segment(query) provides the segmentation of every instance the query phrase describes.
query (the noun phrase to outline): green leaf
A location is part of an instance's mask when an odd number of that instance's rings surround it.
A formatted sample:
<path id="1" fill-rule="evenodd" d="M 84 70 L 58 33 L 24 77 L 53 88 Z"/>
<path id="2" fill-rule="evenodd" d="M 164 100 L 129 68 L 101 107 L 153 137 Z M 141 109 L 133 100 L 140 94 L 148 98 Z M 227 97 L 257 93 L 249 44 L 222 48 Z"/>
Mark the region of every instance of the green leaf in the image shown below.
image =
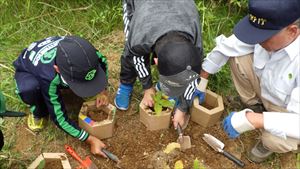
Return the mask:
<path id="1" fill-rule="evenodd" d="M 171 101 L 167 100 L 161 100 L 161 103 L 162 107 L 167 107 L 172 108 L 174 105 Z"/>
<path id="2" fill-rule="evenodd" d="M 200 163 L 198 159 L 196 158 L 193 163 L 193 169 L 200 169 Z"/>
<path id="3" fill-rule="evenodd" d="M 155 104 L 154 107 L 155 114 L 159 116 L 160 114 L 161 116 L 162 106 L 159 104 Z"/>
<path id="4" fill-rule="evenodd" d="M 156 92 L 156 96 L 160 101 L 162 97 L 162 92 L 161 91 L 157 91 L 159 92 Z"/>
<path id="5" fill-rule="evenodd" d="M 153 95 L 155 96 L 152 96 L 155 103 L 156 103 L 160 100 L 159 99 L 157 95 Z"/>
<path id="6" fill-rule="evenodd" d="M 45 160 L 42 160 L 37 167 L 37 169 L 44 169 L 45 167 L 45 163 L 46 165 Z"/>

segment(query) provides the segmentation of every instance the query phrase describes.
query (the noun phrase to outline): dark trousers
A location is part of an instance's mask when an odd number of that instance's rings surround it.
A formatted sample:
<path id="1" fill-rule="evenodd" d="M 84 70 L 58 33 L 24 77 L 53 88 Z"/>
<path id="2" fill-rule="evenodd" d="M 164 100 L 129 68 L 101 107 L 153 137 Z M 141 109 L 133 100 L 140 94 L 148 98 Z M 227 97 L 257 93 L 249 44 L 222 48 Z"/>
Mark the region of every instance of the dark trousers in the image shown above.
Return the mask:
<path id="1" fill-rule="evenodd" d="M 138 77 L 143 87 L 143 89 L 148 89 L 152 87 L 152 82 L 150 64 L 150 54 L 142 56 L 136 56 L 132 54 L 129 48 L 128 40 L 128 36 L 131 28 L 130 27 L 130 22 L 133 15 L 134 10 L 134 1 L 132 0 L 123 0 L 123 14 L 125 41 L 125 45 L 123 53 L 121 57 L 121 65 L 120 78 L 120 82 L 126 84 L 132 84 L 136 81 L 137 77 Z"/>
<path id="2" fill-rule="evenodd" d="M 18 93 L 23 102 L 29 105 L 30 107 L 30 111 L 33 113 L 34 117 L 39 118 L 46 117 L 50 114 L 49 113 L 47 109 L 47 105 L 44 101 L 45 100 L 42 94 L 39 82 L 34 76 L 26 72 L 16 72 L 15 77 Z M 71 90 L 67 88 L 68 89 L 60 89 L 59 94 L 63 101 L 61 105 L 63 110 L 66 110 L 67 112 L 78 113 L 84 100 L 80 97 L 74 94 Z M 53 105 L 48 105 L 48 106 L 52 106 Z M 50 104 L 52 103 L 47 103 Z"/>
<path id="3" fill-rule="evenodd" d="M 48 116 L 48 111 L 41 92 L 40 85 L 38 81 L 33 75 L 26 72 L 16 72 L 15 77 L 18 93 L 23 102 L 29 105 L 30 106 L 30 110 L 33 114 L 35 118 L 36 117 L 39 118 Z"/>

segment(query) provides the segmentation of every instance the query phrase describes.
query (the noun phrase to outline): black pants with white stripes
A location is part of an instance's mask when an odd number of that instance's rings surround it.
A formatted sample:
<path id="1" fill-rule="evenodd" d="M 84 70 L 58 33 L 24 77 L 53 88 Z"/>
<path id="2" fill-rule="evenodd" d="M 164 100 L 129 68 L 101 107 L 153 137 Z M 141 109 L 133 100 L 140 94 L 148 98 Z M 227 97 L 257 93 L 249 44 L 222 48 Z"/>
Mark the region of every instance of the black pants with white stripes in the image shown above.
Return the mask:
<path id="1" fill-rule="evenodd" d="M 127 55 L 127 56 L 123 54 L 121 57 L 121 64 L 120 79 L 121 83 L 128 84 L 132 84 L 135 82 L 137 77 L 138 77 L 143 87 L 143 89 L 148 89 L 152 87 L 152 81 L 150 67 L 151 66 L 150 61 L 150 56 L 144 56 L 140 57 Z"/>
<path id="2" fill-rule="evenodd" d="M 123 17 L 124 25 L 125 43 L 125 47 L 123 53 L 121 57 L 121 67 L 120 78 L 120 82 L 126 84 L 133 84 L 136 80 L 137 76 L 138 77 L 143 87 L 143 89 L 148 89 L 152 87 L 152 82 L 150 64 L 150 53 L 149 55 L 141 56 L 133 56 L 128 48 L 128 37 L 130 30 L 130 22 L 133 15 L 134 9 L 134 1 L 132 0 L 123 0 Z"/>

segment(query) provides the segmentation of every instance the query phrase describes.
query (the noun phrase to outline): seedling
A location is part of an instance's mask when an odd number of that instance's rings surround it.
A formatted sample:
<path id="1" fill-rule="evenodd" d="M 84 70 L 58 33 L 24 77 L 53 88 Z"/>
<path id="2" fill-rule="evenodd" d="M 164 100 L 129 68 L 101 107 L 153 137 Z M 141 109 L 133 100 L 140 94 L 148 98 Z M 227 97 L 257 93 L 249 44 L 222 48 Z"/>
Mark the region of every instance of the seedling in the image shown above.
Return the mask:
<path id="1" fill-rule="evenodd" d="M 154 114 L 158 116 L 161 115 L 161 112 L 166 109 L 169 108 L 173 108 L 173 107 L 175 103 L 163 97 L 163 93 L 160 91 L 159 91 L 153 96 L 154 102 Z"/>
<path id="2" fill-rule="evenodd" d="M 139 107 L 140 115 L 140 121 L 146 126 L 148 130 L 157 130 L 169 128 L 170 121 L 171 117 L 171 112 L 174 104 L 173 102 L 168 100 L 162 93 L 163 92 L 157 92 L 153 97 L 154 103 L 154 107 L 149 107 L 145 105 L 141 102 Z"/>

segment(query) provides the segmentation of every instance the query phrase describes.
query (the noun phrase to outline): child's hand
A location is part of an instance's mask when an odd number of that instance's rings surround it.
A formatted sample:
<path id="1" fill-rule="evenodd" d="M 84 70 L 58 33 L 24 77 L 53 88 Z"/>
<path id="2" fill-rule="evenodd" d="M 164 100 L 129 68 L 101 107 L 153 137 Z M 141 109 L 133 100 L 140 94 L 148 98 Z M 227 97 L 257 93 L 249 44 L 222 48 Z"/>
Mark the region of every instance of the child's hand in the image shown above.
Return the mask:
<path id="1" fill-rule="evenodd" d="M 102 142 L 102 141 L 95 137 L 91 135 L 90 135 L 86 141 L 86 142 L 90 144 L 91 153 L 94 155 L 100 155 L 106 158 L 108 157 L 101 151 L 101 150 L 107 146 Z"/>
<path id="2" fill-rule="evenodd" d="M 97 95 L 96 102 L 96 106 L 97 108 L 104 105 L 108 105 L 109 103 L 108 96 L 108 92 L 105 90 L 103 91 L 99 94 Z"/>
<path id="3" fill-rule="evenodd" d="M 153 107 L 154 106 L 154 102 L 153 97 L 155 94 L 155 90 L 152 88 L 148 88 L 150 89 L 146 89 L 144 92 L 144 96 L 142 100 L 142 102 L 145 106 L 149 107 Z"/>
<path id="4" fill-rule="evenodd" d="M 176 129 L 178 124 L 181 124 L 179 125 L 183 126 L 185 122 L 185 113 L 178 109 L 176 109 L 172 120 L 173 122 L 174 128 Z"/>

